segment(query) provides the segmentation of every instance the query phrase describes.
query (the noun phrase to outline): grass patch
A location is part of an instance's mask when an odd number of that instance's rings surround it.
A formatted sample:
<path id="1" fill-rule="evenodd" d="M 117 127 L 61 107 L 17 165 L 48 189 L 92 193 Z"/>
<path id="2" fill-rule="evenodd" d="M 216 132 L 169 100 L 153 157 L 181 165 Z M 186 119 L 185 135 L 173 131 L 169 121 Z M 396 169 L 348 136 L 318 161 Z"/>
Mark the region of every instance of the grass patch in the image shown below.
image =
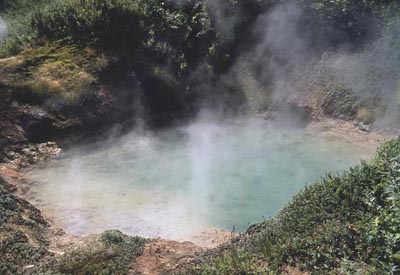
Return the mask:
<path id="1" fill-rule="evenodd" d="M 60 258 L 57 258 L 41 267 L 43 274 L 105 274 L 126 274 L 129 267 L 134 262 L 135 258 L 141 255 L 145 243 L 145 239 L 138 237 L 129 237 L 118 231 L 110 230 L 103 233 L 97 238 L 92 240 L 82 247 L 68 251 L 67 253 Z"/>
<path id="2" fill-rule="evenodd" d="M 108 61 L 104 54 L 99 53 L 89 48 L 80 48 L 73 46 L 68 46 L 57 43 L 50 43 L 34 49 L 28 50 L 13 58 L 3 59 L 0 62 L 4 66 L 0 69 L 1 83 L 6 90 L 10 91 L 12 96 L 20 102 L 41 105 L 52 111 L 60 110 L 66 108 L 79 106 L 87 97 L 94 97 L 98 86 L 97 76 L 98 72 L 108 65 Z"/>

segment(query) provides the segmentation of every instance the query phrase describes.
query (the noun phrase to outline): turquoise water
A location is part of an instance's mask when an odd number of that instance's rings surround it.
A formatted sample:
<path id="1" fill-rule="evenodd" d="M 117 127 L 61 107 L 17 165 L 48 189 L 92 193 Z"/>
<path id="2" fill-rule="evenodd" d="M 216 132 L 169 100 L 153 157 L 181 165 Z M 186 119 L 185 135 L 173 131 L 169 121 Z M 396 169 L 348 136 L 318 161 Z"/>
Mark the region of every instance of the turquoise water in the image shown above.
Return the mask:
<path id="1" fill-rule="evenodd" d="M 307 183 L 311 183 L 329 171 L 340 171 L 370 157 L 371 151 L 357 143 L 303 129 L 290 129 L 274 126 L 264 121 L 239 119 L 220 122 L 199 121 L 184 127 L 178 127 L 155 132 L 134 131 L 124 136 L 99 143 L 79 146 L 66 152 L 62 158 L 53 161 L 43 169 L 32 169 L 26 176 L 35 182 L 27 193 L 33 203 L 42 209 L 51 210 L 52 218 L 63 225 L 66 232 L 81 235 L 100 232 L 106 229 L 115 228 L 129 234 L 150 237 L 179 238 L 196 234 L 210 228 L 245 230 L 248 225 L 273 216 Z"/>

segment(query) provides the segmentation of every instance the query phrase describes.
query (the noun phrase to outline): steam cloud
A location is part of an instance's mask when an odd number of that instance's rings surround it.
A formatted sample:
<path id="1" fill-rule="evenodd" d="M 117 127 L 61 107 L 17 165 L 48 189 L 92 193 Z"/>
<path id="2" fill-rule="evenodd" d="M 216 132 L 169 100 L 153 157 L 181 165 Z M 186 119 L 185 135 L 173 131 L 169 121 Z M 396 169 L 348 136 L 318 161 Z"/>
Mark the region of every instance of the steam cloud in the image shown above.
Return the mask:
<path id="1" fill-rule="evenodd" d="M 208 12 L 212 19 L 215 27 L 219 35 L 219 37 L 223 42 L 233 37 L 233 33 L 234 29 L 239 22 L 241 16 L 238 11 L 233 9 L 229 3 L 229 1 L 223 0 L 204 0 L 204 2 L 208 8 Z M 195 1 L 192 0 L 168 0 L 172 3 L 180 7 L 182 7 L 191 3 Z"/>
<path id="2" fill-rule="evenodd" d="M 238 24 L 240 18 L 240 14 L 232 10 L 228 2 L 219 0 L 218 1 L 212 0 L 206 0 L 206 3 L 209 9 L 209 11 L 214 22 L 215 27 L 219 34 L 222 41 L 226 40 L 232 37 L 235 26 Z"/>
<path id="3" fill-rule="evenodd" d="M 0 41 L 1 41 L 5 38 L 7 29 L 5 21 L 3 20 L 1 16 L 0 17 Z"/>
<path id="4" fill-rule="evenodd" d="M 270 12 L 260 15 L 255 24 L 254 33 L 259 43 L 247 53 L 243 55 L 235 68 L 236 74 L 241 74 L 243 71 L 247 73 L 240 78 L 243 87 L 249 79 L 256 85 L 262 94 L 255 98 L 255 102 L 260 102 L 259 98 L 266 97 L 265 93 L 269 94 L 272 100 L 281 99 L 295 92 L 294 83 L 290 81 L 290 75 L 292 71 L 297 69 L 305 64 L 310 55 L 304 37 L 300 36 L 298 30 L 298 24 L 302 11 L 293 3 L 279 5 L 270 11 Z M 248 94 L 253 92 L 249 89 Z M 265 102 L 266 105 L 271 102 Z M 264 95 L 261 91 L 264 90 Z"/>
<path id="5" fill-rule="evenodd" d="M 268 12 L 260 15 L 254 23 L 252 36 L 255 43 L 251 45 L 246 45 L 247 49 L 239 54 L 230 70 L 219 78 L 215 87 L 210 87 L 212 77 L 206 66 L 201 66 L 193 73 L 194 83 L 201 83 L 195 88 L 201 91 L 207 91 L 214 88 L 218 91 L 234 89 L 238 87 L 245 96 L 247 107 L 254 111 L 265 110 L 274 102 L 279 102 L 280 108 L 285 109 L 286 115 L 291 116 L 285 102 L 296 93 L 299 88 L 299 83 L 292 78 L 293 73 L 298 71 L 312 59 L 312 52 L 309 41 L 299 33 L 298 29 L 303 12 L 293 3 L 286 3 L 277 6 Z M 223 37 L 230 37 L 235 26 L 240 20 L 240 14 L 234 14 L 230 21 L 223 16 L 218 19 L 216 29 L 224 29 Z M 216 1 L 215 16 L 221 16 L 225 8 Z M 226 106 L 232 102 L 224 102 Z"/>
<path id="6" fill-rule="evenodd" d="M 336 82 L 340 85 L 354 94 L 360 101 L 378 102 L 386 107 L 383 113 L 379 114 L 375 124 L 383 128 L 396 128 L 399 124 L 400 112 L 399 108 L 400 104 L 400 53 L 393 43 L 395 39 L 399 40 L 399 38 L 385 36 L 376 41 L 363 51 L 359 53 L 347 54 L 339 54 L 328 57 L 326 61 Z"/>
<path id="7" fill-rule="evenodd" d="M 236 59 L 234 66 L 225 74 L 219 77 L 219 81 L 213 89 L 228 89 L 232 87 L 239 87 L 244 94 L 249 108 L 257 111 L 268 109 L 275 104 L 285 113 L 281 115 L 292 115 L 286 105 L 298 92 L 305 91 L 310 88 L 310 84 L 318 80 L 322 72 L 324 78 L 333 80 L 334 89 L 344 89 L 356 97 L 358 101 L 371 103 L 378 102 L 385 107 L 383 112 L 375 115 L 375 126 L 394 129 L 399 125 L 400 113 L 400 53 L 399 49 L 400 41 L 400 36 L 399 32 L 400 20 L 392 22 L 390 29 L 384 30 L 384 35 L 367 44 L 364 49 L 350 50 L 345 36 L 341 45 L 333 47 L 327 42 L 336 37 L 345 35 L 333 30 L 323 31 L 318 24 L 311 24 L 306 22 L 307 14 L 293 2 L 286 2 L 276 6 L 266 13 L 259 15 L 253 26 L 253 45 L 246 45 L 248 51 L 242 51 Z M 221 33 L 222 38 L 231 36 L 236 24 L 240 21 L 240 14 L 230 14 L 226 3 L 222 1 L 208 1 L 207 3 L 213 10 L 212 16 L 217 30 Z M 204 67 L 193 73 L 201 85 L 198 89 L 210 89 L 205 82 L 210 82 L 211 76 L 205 77 L 209 73 Z M 371 34 L 376 29 L 371 23 Z M 327 87 L 330 83 L 321 83 Z"/>

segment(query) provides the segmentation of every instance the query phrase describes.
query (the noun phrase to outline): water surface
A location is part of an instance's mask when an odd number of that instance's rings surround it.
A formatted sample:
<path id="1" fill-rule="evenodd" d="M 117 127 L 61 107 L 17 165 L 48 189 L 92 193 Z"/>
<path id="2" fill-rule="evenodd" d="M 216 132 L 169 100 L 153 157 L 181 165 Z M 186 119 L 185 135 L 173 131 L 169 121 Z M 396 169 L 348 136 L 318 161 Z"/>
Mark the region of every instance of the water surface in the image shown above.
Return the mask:
<path id="1" fill-rule="evenodd" d="M 274 216 L 283 205 L 307 183 L 311 183 L 329 171 L 340 171 L 370 157 L 371 151 L 357 143 L 303 129 L 290 129 L 274 126 L 264 121 L 238 119 L 220 122 L 199 121 L 190 125 L 154 132 L 134 131 L 124 136 L 93 144 L 79 146 L 70 150 L 60 159 L 52 161 L 45 169 L 34 169 L 26 174 L 34 183 L 27 194 L 40 209 L 51 210 L 54 219 L 63 226 L 67 233 L 82 235 L 101 232 L 112 227 L 129 234 L 150 237 L 179 238 L 196 234 L 205 229 L 216 228 L 243 230 L 250 224 Z"/>

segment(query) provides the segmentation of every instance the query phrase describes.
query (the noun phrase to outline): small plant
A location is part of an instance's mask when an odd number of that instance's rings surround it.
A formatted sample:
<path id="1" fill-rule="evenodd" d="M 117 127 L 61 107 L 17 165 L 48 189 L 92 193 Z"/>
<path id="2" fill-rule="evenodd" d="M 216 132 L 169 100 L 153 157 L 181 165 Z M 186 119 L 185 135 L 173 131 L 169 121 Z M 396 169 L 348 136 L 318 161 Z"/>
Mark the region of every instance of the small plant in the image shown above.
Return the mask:
<path id="1" fill-rule="evenodd" d="M 124 241 L 122 233 L 118 231 L 114 230 L 108 230 L 101 234 L 99 238 L 100 242 L 101 242 L 106 245 L 119 244 L 123 242 Z"/>

